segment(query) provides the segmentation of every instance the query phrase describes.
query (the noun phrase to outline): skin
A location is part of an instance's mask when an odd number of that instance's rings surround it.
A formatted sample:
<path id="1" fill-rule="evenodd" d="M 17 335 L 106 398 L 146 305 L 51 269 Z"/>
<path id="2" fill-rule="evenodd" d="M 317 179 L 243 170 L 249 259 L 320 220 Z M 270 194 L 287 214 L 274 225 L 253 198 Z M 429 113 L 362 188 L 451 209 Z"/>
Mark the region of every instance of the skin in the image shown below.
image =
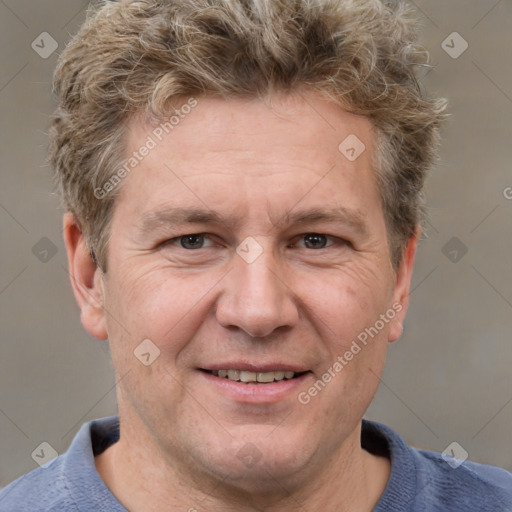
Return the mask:
<path id="1" fill-rule="evenodd" d="M 369 120 L 349 113 L 311 92 L 259 100 L 225 100 L 200 98 L 198 106 L 125 177 L 113 214 L 106 275 L 92 262 L 79 227 L 70 212 L 64 217 L 64 231 L 74 292 L 80 307 L 83 326 L 94 337 L 109 340 L 116 373 L 121 432 L 120 441 L 95 458 L 98 471 L 112 492 L 129 510 L 288 511 L 371 511 L 386 487 L 391 463 L 360 448 L 361 419 L 376 392 L 389 343 L 400 337 L 407 308 L 417 237 L 410 238 L 399 269 L 392 268 L 384 218 L 371 159 L 374 149 L 374 134 Z M 253 401 L 227 394 L 199 369 L 212 364 L 235 360 L 255 363 L 284 362 L 310 370 L 295 389 L 276 400 Z M 347 350 L 357 335 L 398 302 L 403 309 L 306 406 L 297 399 Z M 218 213 L 223 221 L 189 223 L 165 222 L 142 229 L 143 221 L 153 212 L 172 207 L 202 208 Z M 348 212 L 359 212 L 360 229 L 348 220 L 287 222 L 287 215 L 310 209 L 323 210 L 341 206 Z M 134 117 L 127 137 L 128 154 L 141 146 L 154 127 Z M 340 153 L 338 145 L 351 133 L 364 142 L 366 149 L 353 163 Z M 132 352 L 147 337 L 160 349 L 160 356 L 149 366 L 142 365 Z M 248 237 L 254 237 L 263 253 L 249 264 L 235 250 Z M 236 454 L 249 442 L 257 449 L 256 463 L 249 465 Z M 199 233 L 209 234 L 196 240 L 199 248 L 182 248 L 179 237 Z M 311 242 L 306 233 L 326 234 Z"/>

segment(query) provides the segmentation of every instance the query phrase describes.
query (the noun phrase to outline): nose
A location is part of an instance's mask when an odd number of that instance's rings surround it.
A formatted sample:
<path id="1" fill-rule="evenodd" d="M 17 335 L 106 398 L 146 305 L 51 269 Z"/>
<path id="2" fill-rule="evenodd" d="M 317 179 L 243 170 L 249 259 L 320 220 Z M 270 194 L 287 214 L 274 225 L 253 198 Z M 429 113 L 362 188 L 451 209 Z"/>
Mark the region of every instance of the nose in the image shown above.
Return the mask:
<path id="1" fill-rule="evenodd" d="M 299 314 L 290 283 L 286 283 L 284 275 L 270 251 L 264 251 L 255 262 L 249 263 L 235 254 L 234 268 L 223 281 L 223 290 L 218 299 L 216 313 L 217 320 L 223 327 L 230 328 L 236 327 L 244 331 L 252 337 L 263 337 L 268 336 L 278 329 L 294 327 L 299 318 Z"/>

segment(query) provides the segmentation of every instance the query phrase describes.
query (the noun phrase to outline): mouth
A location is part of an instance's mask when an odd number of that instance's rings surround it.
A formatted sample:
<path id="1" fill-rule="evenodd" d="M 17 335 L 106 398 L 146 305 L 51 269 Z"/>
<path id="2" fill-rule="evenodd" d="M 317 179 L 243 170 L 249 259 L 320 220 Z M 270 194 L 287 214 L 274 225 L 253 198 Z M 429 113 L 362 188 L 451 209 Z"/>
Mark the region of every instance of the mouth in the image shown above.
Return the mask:
<path id="1" fill-rule="evenodd" d="M 248 384 L 269 384 L 282 381 L 296 379 L 309 372 L 305 371 L 297 372 L 282 369 L 270 371 L 253 371 L 234 369 L 209 370 L 201 369 L 202 371 L 220 379 L 226 379 L 232 381 Z"/>

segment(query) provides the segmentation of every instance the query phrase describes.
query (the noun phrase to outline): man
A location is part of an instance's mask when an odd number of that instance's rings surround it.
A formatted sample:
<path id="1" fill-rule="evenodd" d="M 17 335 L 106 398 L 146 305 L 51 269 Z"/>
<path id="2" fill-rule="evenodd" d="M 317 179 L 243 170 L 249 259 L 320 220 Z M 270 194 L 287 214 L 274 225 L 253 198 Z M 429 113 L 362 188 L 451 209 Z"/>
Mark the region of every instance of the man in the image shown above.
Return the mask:
<path id="1" fill-rule="evenodd" d="M 503 511 L 512 510 L 512 475 L 501 469 L 469 462 L 449 465 L 440 454 L 412 449 L 390 428 L 362 419 L 376 391 L 388 344 L 400 337 L 409 299 L 411 277 L 422 217 L 421 192 L 426 172 L 435 159 L 444 101 L 423 98 L 413 71 L 425 62 L 425 53 L 415 44 L 413 22 L 401 2 L 306 0 L 136 0 L 107 3 L 92 15 L 61 56 L 54 81 L 59 103 L 53 120 L 50 154 L 65 207 L 64 232 L 72 284 L 86 331 L 100 339 L 109 339 L 117 380 L 119 416 L 84 424 L 66 454 L 8 486 L 0 495 L 0 510 L 111 511 Z"/>

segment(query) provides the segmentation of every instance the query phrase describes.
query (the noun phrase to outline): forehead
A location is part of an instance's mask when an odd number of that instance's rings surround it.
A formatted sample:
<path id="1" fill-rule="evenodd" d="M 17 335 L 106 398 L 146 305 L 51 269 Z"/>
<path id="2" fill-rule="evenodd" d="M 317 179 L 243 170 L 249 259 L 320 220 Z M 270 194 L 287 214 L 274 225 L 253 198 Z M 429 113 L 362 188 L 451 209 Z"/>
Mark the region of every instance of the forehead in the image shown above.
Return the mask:
<path id="1" fill-rule="evenodd" d="M 179 147 L 181 153 L 193 153 L 196 158 L 206 154 L 212 147 L 219 154 L 235 151 L 246 152 L 248 157 L 257 151 L 258 160 L 252 163 L 265 162 L 265 156 L 272 157 L 284 152 L 288 155 L 291 147 L 298 146 L 320 157 L 326 157 L 326 150 L 337 157 L 340 143 L 348 137 L 355 142 L 354 136 L 369 146 L 373 145 L 372 123 L 366 118 L 352 114 L 315 92 L 308 91 L 270 96 L 264 99 L 249 99 L 235 98 L 227 100 L 207 97 L 194 98 L 195 108 L 188 108 L 192 98 L 181 98 L 173 101 L 173 111 L 162 120 L 149 122 L 138 116 L 131 121 L 127 139 L 129 148 L 135 148 L 143 137 L 151 135 L 159 146 L 161 142 Z"/>
<path id="2" fill-rule="evenodd" d="M 354 115 L 314 93 L 296 93 L 268 98 L 264 100 L 197 98 L 193 109 L 182 107 L 191 103 L 189 98 L 175 103 L 175 116 L 151 124 L 139 117 L 131 120 L 127 136 L 127 157 L 139 153 L 143 146 L 151 146 L 125 179 L 119 200 L 130 202 L 144 217 L 158 206 L 216 207 L 244 216 L 250 203 L 253 210 L 257 200 L 264 205 L 270 217 L 280 218 L 282 207 L 289 209 L 294 202 L 316 200 L 315 208 L 328 201 L 331 207 L 353 207 L 361 210 L 361 202 L 380 203 L 376 188 L 372 163 L 374 140 L 372 125 L 368 119 Z M 339 204 L 335 192 L 344 193 L 343 204 Z"/>

